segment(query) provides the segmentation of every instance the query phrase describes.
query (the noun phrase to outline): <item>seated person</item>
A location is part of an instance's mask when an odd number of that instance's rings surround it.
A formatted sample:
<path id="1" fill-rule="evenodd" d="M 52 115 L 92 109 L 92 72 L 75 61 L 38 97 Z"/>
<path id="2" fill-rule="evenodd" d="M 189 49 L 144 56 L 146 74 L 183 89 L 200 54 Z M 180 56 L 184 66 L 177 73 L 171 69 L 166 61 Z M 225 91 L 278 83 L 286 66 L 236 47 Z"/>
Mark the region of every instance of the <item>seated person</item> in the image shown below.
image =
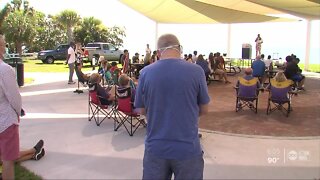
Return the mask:
<path id="1" fill-rule="evenodd" d="M 139 113 L 139 111 L 133 107 L 133 104 L 135 97 L 136 86 L 131 78 L 126 74 L 121 74 L 119 77 L 118 83 L 119 81 L 119 86 L 117 91 L 120 92 L 124 91 L 125 89 L 130 88 L 131 93 L 131 97 L 132 107 L 134 112 Z M 118 93 L 118 96 L 121 96 L 121 93 Z"/>
<path id="2" fill-rule="evenodd" d="M 186 60 L 187 62 L 192 63 L 193 63 L 192 58 L 193 57 L 192 54 L 188 54 L 188 56 Z"/>
<path id="3" fill-rule="evenodd" d="M 253 69 L 251 68 L 246 68 L 244 72 L 245 74 L 244 78 L 243 76 L 244 79 L 249 81 L 250 80 L 254 79 L 255 77 L 251 74 L 253 73 Z M 257 84 L 257 88 L 260 88 L 260 83 L 258 80 Z M 239 83 L 240 83 L 238 79 L 236 86 L 237 87 L 239 87 Z"/>
<path id="4" fill-rule="evenodd" d="M 90 76 L 89 83 L 90 81 L 90 86 L 96 86 L 94 87 L 97 92 L 97 94 L 99 97 L 100 101 L 102 105 L 108 105 L 112 104 L 112 103 L 115 99 L 115 88 L 113 85 L 111 89 L 105 88 L 100 85 L 101 79 L 101 78 L 100 74 L 96 73 L 94 73 Z"/>
<path id="5" fill-rule="evenodd" d="M 273 68 L 273 63 L 271 59 L 271 55 L 268 55 L 268 58 L 265 60 L 263 60 L 265 64 L 265 68 L 268 70 L 272 70 Z M 261 57 L 263 59 L 262 57 L 264 57 L 264 54 L 262 54 Z"/>
<path id="6" fill-rule="evenodd" d="M 252 73 L 253 77 L 258 77 L 260 81 L 261 84 L 263 84 L 266 78 L 265 75 L 265 67 L 266 69 L 265 63 L 261 60 L 261 56 L 259 54 L 253 62 L 251 66 L 251 67 L 253 71 Z"/>
<path id="7" fill-rule="evenodd" d="M 210 54 L 209 56 L 209 60 L 211 64 L 212 71 L 216 74 L 219 75 L 219 79 L 221 80 L 224 79 L 225 81 L 225 83 L 230 83 L 232 82 L 228 81 L 227 75 L 223 65 L 223 62 L 221 61 L 217 58 L 217 54 L 215 53 L 214 55 Z"/>
<path id="8" fill-rule="evenodd" d="M 132 58 L 132 63 L 139 63 L 139 53 L 135 53 L 135 54 Z"/>
<path id="9" fill-rule="evenodd" d="M 223 69 L 225 69 L 225 63 L 224 59 L 220 54 L 220 52 L 217 52 L 216 55 L 216 60 L 220 61 L 221 66 L 222 64 Z"/>
<path id="10" fill-rule="evenodd" d="M 208 79 L 209 76 L 211 72 L 210 71 L 208 62 L 205 60 L 204 59 L 202 54 L 200 54 L 197 59 L 196 62 L 196 64 L 200 66 L 204 71 L 206 78 Z"/>
<path id="11" fill-rule="evenodd" d="M 76 74 L 78 77 L 79 82 L 84 83 L 88 82 L 90 77 L 90 74 L 84 74 L 82 71 L 82 65 L 81 63 L 77 63 L 76 66 L 76 70 L 75 68 Z"/>
<path id="12" fill-rule="evenodd" d="M 101 74 L 104 78 L 106 82 L 108 82 L 112 81 L 112 76 L 110 71 L 111 67 L 111 65 L 106 61 L 102 61 L 101 66 L 102 67 L 99 72 L 99 74 Z"/>
<path id="13" fill-rule="evenodd" d="M 150 60 L 150 63 L 153 63 L 157 61 L 158 59 L 157 51 L 153 51 L 153 53 Z"/>
<path id="14" fill-rule="evenodd" d="M 118 70 L 120 73 L 120 70 L 117 66 L 117 62 L 113 61 L 112 63 L 111 61 L 111 65 L 110 72 L 112 73 L 116 70 Z"/>
<path id="15" fill-rule="evenodd" d="M 271 98 L 273 93 L 275 93 L 274 96 L 277 99 L 283 101 L 288 101 L 289 99 L 289 95 L 288 93 L 291 89 L 291 85 L 294 83 L 290 80 L 287 80 L 286 76 L 285 76 L 284 72 L 281 71 L 277 73 L 273 79 L 276 82 L 272 82 L 265 88 L 268 89 L 271 93 L 269 93 L 269 98 Z M 271 85 L 272 87 L 281 88 L 286 88 L 286 91 L 281 90 L 277 92 L 277 90 L 272 88 L 271 89 Z"/>
<path id="16" fill-rule="evenodd" d="M 102 67 L 104 62 L 107 62 L 108 64 L 108 62 L 105 58 L 104 56 L 100 56 L 98 62 L 98 68 L 99 66 L 98 72 L 99 72 L 104 68 Z"/>
<path id="17" fill-rule="evenodd" d="M 304 89 L 303 88 L 304 86 L 305 76 L 304 76 L 301 74 L 302 70 L 298 67 L 299 59 L 300 58 L 291 58 L 291 61 L 288 62 L 284 73 L 287 79 L 291 79 L 293 81 L 298 83 L 298 90 Z"/>

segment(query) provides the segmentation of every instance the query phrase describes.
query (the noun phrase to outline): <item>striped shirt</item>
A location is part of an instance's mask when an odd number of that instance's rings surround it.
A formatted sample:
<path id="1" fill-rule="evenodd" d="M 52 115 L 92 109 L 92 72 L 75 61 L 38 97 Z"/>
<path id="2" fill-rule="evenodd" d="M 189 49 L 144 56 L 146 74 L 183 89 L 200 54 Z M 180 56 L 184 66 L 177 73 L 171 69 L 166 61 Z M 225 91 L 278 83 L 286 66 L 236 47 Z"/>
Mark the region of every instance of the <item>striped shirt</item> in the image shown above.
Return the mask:
<path id="1" fill-rule="evenodd" d="M 19 92 L 19 88 L 17 84 L 15 72 L 14 72 L 13 68 L 8 65 L 9 64 L 4 63 L 2 59 L 0 59 L 0 133 L 4 131 L 9 127 L 14 124 L 19 124 L 19 117 L 21 113 L 21 109 L 22 103 L 21 96 Z"/>

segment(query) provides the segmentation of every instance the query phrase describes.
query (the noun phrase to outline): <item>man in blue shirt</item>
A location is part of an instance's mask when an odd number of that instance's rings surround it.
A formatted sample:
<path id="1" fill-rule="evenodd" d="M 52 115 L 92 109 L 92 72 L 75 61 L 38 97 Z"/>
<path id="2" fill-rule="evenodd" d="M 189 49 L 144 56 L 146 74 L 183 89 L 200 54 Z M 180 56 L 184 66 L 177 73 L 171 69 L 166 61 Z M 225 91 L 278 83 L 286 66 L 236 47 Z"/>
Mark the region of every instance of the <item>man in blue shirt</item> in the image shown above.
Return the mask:
<path id="1" fill-rule="evenodd" d="M 261 56 L 259 54 L 256 58 L 256 60 L 254 60 L 251 67 L 253 71 L 252 75 L 254 76 L 252 77 L 258 77 L 260 81 L 261 84 L 263 84 L 265 79 L 265 67 L 266 69 L 265 63 L 261 60 Z"/>
<path id="2" fill-rule="evenodd" d="M 146 113 L 148 123 L 145 142 L 145 151 L 143 163 L 143 179 L 171 179 L 172 173 L 176 179 L 202 179 L 204 163 L 203 158 L 203 154 L 198 136 L 198 120 L 200 116 L 208 112 L 208 104 L 210 100 L 206 83 L 204 72 L 200 66 L 189 63 L 181 59 L 182 49 L 176 36 L 171 34 L 167 34 L 160 37 L 158 41 L 160 60 L 146 67 L 141 71 L 134 104 L 136 108 L 141 108 L 142 112 Z"/>

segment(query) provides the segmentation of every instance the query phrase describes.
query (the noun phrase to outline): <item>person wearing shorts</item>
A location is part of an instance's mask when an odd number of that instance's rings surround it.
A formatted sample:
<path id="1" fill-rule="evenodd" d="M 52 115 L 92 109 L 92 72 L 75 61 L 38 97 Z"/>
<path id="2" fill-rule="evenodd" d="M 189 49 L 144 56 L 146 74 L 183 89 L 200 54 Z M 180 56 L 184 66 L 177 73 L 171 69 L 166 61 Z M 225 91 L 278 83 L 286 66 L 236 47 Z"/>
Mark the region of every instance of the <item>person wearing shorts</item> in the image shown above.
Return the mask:
<path id="1" fill-rule="evenodd" d="M 18 86 L 16 80 L 16 76 L 14 71 L 11 66 L 3 62 L 5 51 L 5 42 L 4 37 L 0 34 L 0 159 L 2 160 L 3 166 L 2 179 L 14 179 L 14 161 L 19 158 L 19 131 L 18 127 L 19 123 L 19 118 L 21 114 L 21 109 L 22 104 Z"/>

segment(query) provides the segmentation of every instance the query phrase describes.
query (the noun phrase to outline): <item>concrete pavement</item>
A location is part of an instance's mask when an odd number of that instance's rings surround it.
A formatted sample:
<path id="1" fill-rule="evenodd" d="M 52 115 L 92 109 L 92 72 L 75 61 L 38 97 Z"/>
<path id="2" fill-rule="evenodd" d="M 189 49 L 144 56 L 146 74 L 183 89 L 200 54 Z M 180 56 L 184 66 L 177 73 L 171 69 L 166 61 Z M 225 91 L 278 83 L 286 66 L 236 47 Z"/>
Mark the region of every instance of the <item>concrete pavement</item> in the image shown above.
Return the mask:
<path id="1" fill-rule="evenodd" d="M 104 121 L 99 127 L 87 120 L 88 102 L 88 93 L 85 89 L 84 94 L 77 94 L 72 92 L 77 85 L 67 85 L 67 73 L 58 80 L 58 76 L 54 76 L 57 81 L 23 87 L 20 90 L 23 97 L 23 106 L 27 115 L 22 119 L 20 128 L 21 148 L 30 148 L 40 139 L 44 139 L 46 152 L 45 157 L 39 161 L 26 161 L 21 164 L 45 179 L 142 179 L 142 162 L 144 147 L 144 139 L 145 129 L 140 128 L 133 137 L 128 136 L 124 128 L 120 128 L 117 132 L 113 132 L 113 122 L 109 120 Z M 319 137 L 278 138 L 274 137 L 248 136 L 201 130 L 203 134 L 201 142 L 203 147 L 205 162 L 204 179 L 320 179 L 320 141 Z M 46 79 L 43 73 L 36 76 Z M 52 77 L 52 74 L 47 76 Z"/>

